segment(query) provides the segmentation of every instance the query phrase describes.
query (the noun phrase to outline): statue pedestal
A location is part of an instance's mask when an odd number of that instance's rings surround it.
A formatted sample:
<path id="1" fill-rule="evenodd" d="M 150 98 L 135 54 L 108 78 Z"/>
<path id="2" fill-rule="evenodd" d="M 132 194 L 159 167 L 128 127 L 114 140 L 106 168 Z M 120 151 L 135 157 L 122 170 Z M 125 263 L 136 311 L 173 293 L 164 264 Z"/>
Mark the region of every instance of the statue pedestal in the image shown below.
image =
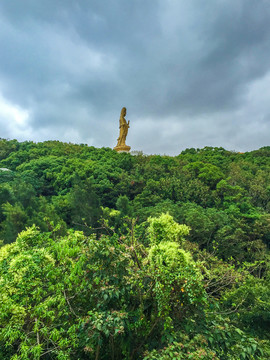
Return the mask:
<path id="1" fill-rule="evenodd" d="M 126 152 L 128 153 L 130 151 L 131 147 L 126 145 L 122 145 L 124 146 L 115 146 L 114 149 L 115 151 L 120 152 Z"/>

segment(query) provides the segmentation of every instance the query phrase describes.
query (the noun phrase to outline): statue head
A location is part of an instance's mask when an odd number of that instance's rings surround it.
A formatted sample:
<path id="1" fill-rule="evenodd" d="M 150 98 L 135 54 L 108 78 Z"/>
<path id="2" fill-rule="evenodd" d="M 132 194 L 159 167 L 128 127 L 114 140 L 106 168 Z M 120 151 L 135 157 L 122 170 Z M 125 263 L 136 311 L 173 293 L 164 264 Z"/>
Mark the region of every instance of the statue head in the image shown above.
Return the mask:
<path id="1" fill-rule="evenodd" d="M 126 114 L 126 109 L 124 106 L 121 111 L 121 116 L 123 116 L 123 118 Z"/>

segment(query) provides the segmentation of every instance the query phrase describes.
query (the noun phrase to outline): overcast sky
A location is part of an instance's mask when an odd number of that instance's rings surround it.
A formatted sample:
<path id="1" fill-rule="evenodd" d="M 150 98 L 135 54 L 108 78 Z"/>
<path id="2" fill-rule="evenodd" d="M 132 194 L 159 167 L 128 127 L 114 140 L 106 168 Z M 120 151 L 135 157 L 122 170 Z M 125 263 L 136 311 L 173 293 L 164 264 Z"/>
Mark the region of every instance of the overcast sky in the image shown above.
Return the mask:
<path id="1" fill-rule="evenodd" d="M 127 109 L 127 119 L 131 124 L 126 143 L 134 150 L 140 150 L 146 153 L 177 155 L 185 148 L 211 146 L 221 146 L 229 150 L 248 151 L 270 144 L 270 0 L 58 0 L 0 0 L 0 138 L 40 141 L 56 139 L 64 142 L 85 143 L 98 147 L 112 147 L 116 145 L 120 111 L 124 105 Z"/>

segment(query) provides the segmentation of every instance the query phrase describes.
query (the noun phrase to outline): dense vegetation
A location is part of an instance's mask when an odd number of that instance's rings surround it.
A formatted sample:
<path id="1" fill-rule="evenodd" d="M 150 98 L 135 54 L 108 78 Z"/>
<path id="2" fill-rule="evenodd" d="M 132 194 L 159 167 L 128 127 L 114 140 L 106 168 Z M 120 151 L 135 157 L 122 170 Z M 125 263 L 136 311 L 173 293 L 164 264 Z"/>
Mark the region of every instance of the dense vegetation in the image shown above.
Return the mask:
<path id="1" fill-rule="evenodd" d="M 89 359 L 166 360 L 172 359 L 269 360 L 270 353 L 270 146 L 242 154 L 218 148 L 188 149 L 176 157 L 119 153 L 107 148 L 97 149 L 83 144 L 77 145 L 52 141 L 41 143 L 10 141 L 1 138 L 0 143 L 0 263 L 0 359 L 14 359 Z"/>

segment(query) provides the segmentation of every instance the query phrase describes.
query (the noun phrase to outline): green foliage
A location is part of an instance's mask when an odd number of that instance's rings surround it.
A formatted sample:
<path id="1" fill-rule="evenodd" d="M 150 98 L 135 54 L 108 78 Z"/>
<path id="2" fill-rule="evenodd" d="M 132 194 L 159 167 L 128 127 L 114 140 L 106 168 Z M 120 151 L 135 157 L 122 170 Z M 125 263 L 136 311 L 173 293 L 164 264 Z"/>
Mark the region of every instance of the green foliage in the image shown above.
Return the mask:
<path id="1" fill-rule="evenodd" d="M 56 228 L 50 233 L 40 232 L 35 226 L 21 233 L 15 243 L 3 246 L 0 251 L 0 354 L 2 359 L 38 359 L 42 358 L 59 359 L 163 359 L 186 358 L 199 359 L 203 356 L 207 358 L 226 359 L 256 359 L 257 354 L 266 359 L 267 343 L 260 343 L 249 335 L 212 312 L 219 307 L 205 292 L 206 284 L 202 271 L 202 260 L 194 261 L 191 253 L 181 248 L 179 242 L 168 241 L 167 236 L 157 244 L 150 241 L 151 246 L 148 250 L 132 236 L 132 232 L 126 237 L 115 234 L 111 236 L 101 235 L 98 240 L 93 236 L 87 238 L 82 233 L 71 231 L 63 237 L 56 235 L 60 228 Z M 161 222 L 166 229 L 167 223 L 171 224 L 171 218 L 163 214 L 159 218 L 153 219 L 150 225 L 166 218 L 168 222 Z M 174 238 L 178 240 L 179 229 L 176 225 Z M 226 301 L 231 301 L 227 294 Z M 173 236 L 172 229 L 168 233 Z"/>
<path id="2" fill-rule="evenodd" d="M 269 329 L 270 327 L 270 281 L 268 273 L 265 278 L 259 279 L 249 275 L 240 286 L 237 283 L 231 290 L 224 293 L 223 296 L 224 305 L 229 306 L 234 306 L 237 310 L 236 315 L 234 318 L 238 323 L 239 321 L 244 328 L 248 328 L 255 333 L 259 333 L 261 337 L 270 339 Z"/>
<path id="3" fill-rule="evenodd" d="M 77 299 L 80 293 L 84 291 L 85 282 L 82 277 L 82 265 L 85 261 L 83 253 L 85 237 L 78 233 L 71 234 L 64 239 L 59 239 L 56 243 L 49 234 L 42 234 L 34 227 L 20 234 L 16 243 L 2 247 L 0 251 L 0 275 L 1 279 L 0 286 L 0 317 L 1 321 L 0 338 L 1 348 L 11 355 L 9 359 L 39 359 L 41 355 L 46 353 L 58 359 L 68 359 L 71 351 L 70 346 L 75 346 L 73 330 L 77 315 L 70 304 Z M 77 312 L 82 305 L 79 300 Z"/>
<path id="4" fill-rule="evenodd" d="M 92 185 L 89 181 L 85 181 L 85 183 L 79 183 L 73 186 L 73 187 L 67 196 L 68 208 L 68 215 L 66 218 L 67 223 L 75 228 L 81 229 L 86 226 L 87 227 L 96 227 L 101 212 L 99 200 L 94 190 Z"/>
<path id="5" fill-rule="evenodd" d="M 182 225 L 178 224 L 174 221 L 172 216 L 168 214 L 162 214 L 159 218 L 155 218 L 149 217 L 148 220 L 149 224 L 150 224 L 148 229 L 149 237 L 151 244 L 158 244 L 162 241 L 171 241 L 182 242 L 184 236 L 188 235 L 190 229 L 186 225 Z"/>
<path id="6" fill-rule="evenodd" d="M 149 251 L 149 256 L 150 264 L 154 267 L 162 268 L 163 267 L 167 268 L 170 270 L 176 269 L 180 271 L 186 267 L 193 262 L 191 255 L 182 249 L 180 248 L 179 244 L 175 242 L 166 241 L 162 241 L 157 245 L 152 246 Z"/>
<path id="7" fill-rule="evenodd" d="M 119 196 L 116 203 L 116 207 L 120 212 L 122 216 L 130 216 L 131 214 L 131 206 L 130 206 L 128 197 L 125 195 L 123 196 Z"/>
<path id="8" fill-rule="evenodd" d="M 70 144 L 54 141 L 39 143 L 0 139 L 0 167 L 9 170 L 0 170 L 0 339 L 0 359 L 100 359 L 128 360 L 141 359 L 254 359 L 266 360 L 270 358 L 269 312 L 270 176 L 270 151 L 268 146 L 249 153 L 234 153 L 221 148 L 186 149 L 177 157 L 136 154 L 119 154 L 108 148 L 97 149 L 83 144 Z"/>
<path id="9" fill-rule="evenodd" d="M 142 223 L 149 217 L 154 217 L 168 211 L 177 221 L 187 223 L 191 228 L 190 238 L 212 252 L 214 247 L 218 249 L 220 257 L 229 258 L 230 248 L 237 261 L 255 261 L 255 252 L 247 249 L 261 249 L 260 254 L 265 251 L 261 243 L 270 244 L 269 220 L 263 222 L 262 231 L 254 236 L 255 222 L 267 218 L 270 206 L 269 200 L 270 176 L 269 151 L 268 147 L 250 153 L 240 154 L 220 148 L 186 149 L 178 157 L 119 154 L 107 148 L 97 149 L 82 144 L 78 145 L 51 141 L 41 143 L 9 141 L 0 139 L 0 166 L 13 171 L 0 171 L 0 215 L 1 237 L 6 243 L 14 241 L 18 232 L 27 226 L 36 224 L 46 231 L 46 221 L 42 219 L 39 199 L 41 195 L 51 207 L 54 216 L 44 215 L 55 223 L 63 221 L 67 227 L 79 229 L 89 233 L 89 227 L 99 227 L 101 215 L 100 206 L 120 210 L 122 216 L 130 216 L 138 218 L 137 222 Z M 8 211 L 4 212 L 4 207 L 8 202 L 27 217 L 24 225 L 16 224 Z M 224 221 L 228 223 L 228 229 L 223 225 Z M 187 215 L 186 206 L 190 208 Z"/>
<path id="10" fill-rule="evenodd" d="M 197 360 L 202 360 L 200 359 L 209 360 L 219 360 L 219 358 L 213 350 L 208 347 L 208 343 L 205 337 L 201 335 L 197 335 L 190 339 L 188 335 L 182 335 L 180 339 L 172 343 L 160 350 L 154 350 L 150 352 L 146 352 L 143 360 L 177 360 L 181 359 L 186 360 L 186 359 Z"/>
<path id="11" fill-rule="evenodd" d="M 225 318 L 218 314 L 207 314 L 206 322 L 206 326 L 202 329 L 202 333 L 207 340 L 209 348 L 215 351 L 218 359 L 223 360 L 237 360 L 239 359 L 244 360 L 267 359 L 267 354 L 263 350 L 264 347 L 257 339 L 253 338 L 248 334 L 233 325 L 229 318 Z"/>
<path id="12" fill-rule="evenodd" d="M 189 234 L 189 227 L 177 224 L 169 214 L 163 214 L 157 218 L 151 218 L 148 220 L 150 224 L 148 230 L 151 245 L 148 256 L 155 280 L 154 292 L 156 296 L 158 304 L 159 316 L 163 316 L 165 320 L 164 329 L 167 331 L 173 331 L 174 327 L 178 325 L 173 323 L 180 320 L 185 316 L 192 314 L 196 311 L 200 310 L 206 300 L 206 294 L 202 286 L 202 278 L 194 262 L 190 253 L 180 248 L 179 241 L 180 236 L 183 243 L 183 235 Z M 174 311 L 174 316 L 171 315 Z"/>

